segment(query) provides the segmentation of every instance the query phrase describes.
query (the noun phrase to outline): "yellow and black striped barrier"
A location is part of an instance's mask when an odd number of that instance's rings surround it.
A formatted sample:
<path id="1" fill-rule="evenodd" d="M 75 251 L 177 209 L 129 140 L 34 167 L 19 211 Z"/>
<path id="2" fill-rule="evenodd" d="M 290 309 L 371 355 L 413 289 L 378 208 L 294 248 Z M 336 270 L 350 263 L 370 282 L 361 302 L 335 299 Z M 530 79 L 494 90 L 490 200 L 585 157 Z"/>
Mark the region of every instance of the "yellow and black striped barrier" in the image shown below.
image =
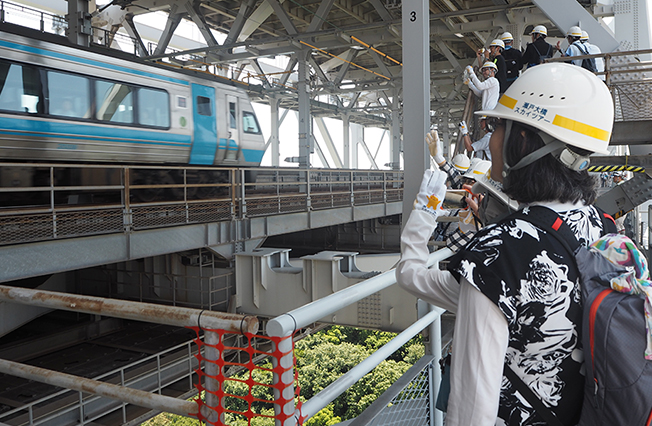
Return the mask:
<path id="1" fill-rule="evenodd" d="M 624 171 L 638 173 L 643 173 L 646 171 L 645 167 L 628 165 L 596 165 L 592 166 L 589 166 L 587 170 L 590 172 L 596 172 L 600 173 L 605 172 L 615 172 Z"/>

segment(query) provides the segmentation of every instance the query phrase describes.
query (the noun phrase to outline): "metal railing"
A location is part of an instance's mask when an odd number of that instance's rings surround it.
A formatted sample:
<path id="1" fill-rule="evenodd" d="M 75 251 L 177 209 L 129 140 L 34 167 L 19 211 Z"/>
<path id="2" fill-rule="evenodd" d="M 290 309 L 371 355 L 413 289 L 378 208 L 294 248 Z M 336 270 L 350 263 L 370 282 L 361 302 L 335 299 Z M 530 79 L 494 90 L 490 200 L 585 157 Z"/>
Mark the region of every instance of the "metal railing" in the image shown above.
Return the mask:
<path id="1" fill-rule="evenodd" d="M 0 1 L 0 23 L 10 23 L 23 26 L 45 32 L 55 34 L 63 34 L 68 25 L 63 16 L 53 14 L 19 4 L 5 1 Z"/>
<path id="2" fill-rule="evenodd" d="M 441 368 L 435 363 L 433 355 L 426 355 L 419 360 L 400 378 L 393 384 L 361 414 L 351 422 L 350 426 L 390 426 L 394 425 L 407 426 L 416 426 L 433 425 L 432 413 L 435 408 L 433 391 L 438 390 L 433 381 L 435 370 Z"/>
<path id="3" fill-rule="evenodd" d="M 0 372 L 30 380 L 77 391 L 77 402 L 65 403 L 63 412 L 57 412 L 57 416 L 73 416 L 73 421 L 85 424 L 121 407 L 125 417 L 124 404 L 112 404 L 103 399 L 84 400 L 84 392 L 156 410 L 171 412 L 179 415 L 209 418 L 214 421 L 217 415 L 210 407 L 216 407 L 215 395 L 206 395 L 207 408 L 202 409 L 198 403 L 176 399 L 162 394 L 163 388 L 191 376 L 197 370 L 185 371 L 186 366 L 192 366 L 192 349 L 188 346 L 187 357 L 163 357 L 159 354 L 146 358 L 147 366 L 140 361 L 118 370 L 119 375 L 109 376 L 105 374 L 98 377 L 104 381 L 81 377 L 6 360 L 0 360 Z M 258 318 L 251 316 L 143 303 L 15 287 L 0 286 L 0 300 L 7 302 L 141 321 L 145 321 L 180 327 L 197 327 L 203 329 L 206 342 L 219 340 L 219 333 L 254 334 L 259 330 Z M 44 424 L 53 416 L 50 412 L 56 410 L 44 408 L 39 415 L 43 420 L 38 423 L 34 422 L 36 403 L 43 403 L 43 399 L 8 412 L 20 416 L 27 410 L 26 418 L 19 419 L 11 424 Z M 225 354 L 209 345 L 203 349 L 203 360 L 217 360 Z M 207 372 L 204 385 L 206 389 L 217 389 L 220 385 L 214 375 Z M 89 401 L 97 402 L 97 406 L 91 405 Z M 5 413 L 0 419 L 11 414 Z"/>
<path id="4" fill-rule="evenodd" d="M 141 389 L 152 393 L 154 399 L 156 394 L 160 395 L 166 387 L 181 380 L 188 379 L 189 397 L 196 393 L 193 387 L 194 374 L 198 364 L 196 356 L 197 351 L 194 341 L 191 340 L 93 378 L 93 380 L 116 385 L 126 388 Z M 56 419 L 57 423 L 74 423 L 82 425 L 93 422 L 104 415 L 120 410 L 122 414 L 122 422 L 127 423 L 126 402 L 114 401 L 84 392 L 65 389 L 11 410 L 0 414 L 0 422 L 6 424 L 35 426 L 49 423 Z"/>
<path id="5" fill-rule="evenodd" d="M 604 78 L 605 82 L 610 89 L 614 100 L 615 112 L 615 121 L 629 121 L 648 120 L 652 119 L 652 105 L 649 101 L 652 96 L 652 88 L 650 84 L 652 78 L 648 75 L 652 70 L 652 61 L 641 61 L 640 57 L 652 55 L 652 48 L 647 50 L 623 51 L 568 57 L 561 57 L 546 59 L 546 62 L 564 62 L 572 60 L 595 59 L 604 59 L 604 70 L 595 74 Z"/>
<path id="6" fill-rule="evenodd" d="M 168 272 L 136 271 L 131 271 L 122 264 L 112 264 L 101 266 L 101 275 L 94 272 L 83 276 L 84 285 L 81 293 L 88 295 L 100 295 L 108 297 L 141 302 L 159 303 L 163 296 L 171 306 L 177 306 L 226 312 L 230 298 L 235 292 L 235 276 L 233 271 L 218 274 L 214 264 L 214 254 L 205 250 L 199 249 L 199 257 L 205 254 L 213 258 L 207 267 L 199 264 L 197 273 L 190 272 L 176 274 Z M 116 292 L 116 286 L 121 287 L 120 291 Z"/>
<path id="7" fill-rule="evenodd" d="M 0 245 L 113 233 L 127 233 L 138 230 L 201 223 L 237 220 L 254 217 L 402 201 L 403 172 L 386 171 L 256 168 L 158 167 L 143 166 L 3 163 L 0 179 Z"/>
<path id="8" fill-rule="evenodd" d="M 300 419 L 304 421 L 313 416 L 377 366 L 399 348 L 426 327 L 430 327 L 431 347 L 435 363 L 441 358 L 441 326 L 440 320 L 443 309 L 431 306 L 430 311 L 409 327 L 348 372 L 339 378 L 303 404 L 295 413 L 295 417 L 281 426 L 295 425 Z M 315 301 L 268 321 L 265 332 L 270 336 L 279 337 L 290 336 L 293 332 L 337 311 L 396 283 L 395 269 L 386 272 Z M 442 248 L 429 255 L 427 266 L 431 267 L 453 255 L 449 248 Z M 436 399 L 436 393 L 441 379 L 439 372 L 436 368 L 433 372 L 432 400 Z M 442 416 L 432 411 L 432 424 L 438 426 L 442 425 Z M 283 391 L 288 393 L 292 390 L 293 382 Z M 294 407 L 280 407 L 281 410 L 286 412 Z"/>
<path id="9" fill-rule="evenodd" d="M 64 16 L 51 13 L 19 4 L 5 1 L 0 1 L 0 23 L 10 23 L 37 30 L 44 33 L 63 35 L 68 27 L 68 23 Z M 119 32 L 114 32 L 102 28 L 92 27 L 92 43 L 138 55 L 139 51 L 139 44 L 137 40 L 127 34 Z"/>

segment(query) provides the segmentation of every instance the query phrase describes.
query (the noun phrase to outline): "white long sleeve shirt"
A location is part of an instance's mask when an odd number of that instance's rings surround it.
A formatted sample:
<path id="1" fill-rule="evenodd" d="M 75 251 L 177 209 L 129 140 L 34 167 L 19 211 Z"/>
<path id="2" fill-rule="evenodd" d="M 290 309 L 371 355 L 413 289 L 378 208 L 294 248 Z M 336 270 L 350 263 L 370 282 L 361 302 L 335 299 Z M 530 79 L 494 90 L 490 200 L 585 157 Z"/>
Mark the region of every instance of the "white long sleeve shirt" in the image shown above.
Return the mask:
<path id="1" fill-rule="evenodd" d="M 473 71 L 470 75 L 469 87 L 476 95 L 482 99 L 482 110 L 493 110 L 497 105 L 499 98 L 499 88 L 500 90 L 499 82 L 495 77 L 491 77 L 483 81 L 480 81 Z"/>
<path id="2" fill-rule="evenodd" d="M 491 153 L 489 147 L 490 140 L 493 132 L 487 132 L 482 138 L 471 144 L 474 152 L 478 154 L 476 155 L 481 158 L 483 154 L 485 155 L 487 160 L 491 160 Z"/>
<path id="3" fill-rule="evenodd" d="M 432 304 L 439 306 L 456 314 L 451 371 L 451 390 L 446 420 L 447 426 L 494 426 L 497 418 L 504 362 L 509 336 L 507 321 L 496 305 L 464 279 L 459 284 L 449 271 L 443 271 L 436 268 L 428 269 L 425 264 L 429 254 L 427 246 L 428 240 L 436 225 L 434 217 L 427 212 L 413 210 L 401 236 L 402 257 L 396 270 L 397 280 L 401 287 L 420 298 Z"/>

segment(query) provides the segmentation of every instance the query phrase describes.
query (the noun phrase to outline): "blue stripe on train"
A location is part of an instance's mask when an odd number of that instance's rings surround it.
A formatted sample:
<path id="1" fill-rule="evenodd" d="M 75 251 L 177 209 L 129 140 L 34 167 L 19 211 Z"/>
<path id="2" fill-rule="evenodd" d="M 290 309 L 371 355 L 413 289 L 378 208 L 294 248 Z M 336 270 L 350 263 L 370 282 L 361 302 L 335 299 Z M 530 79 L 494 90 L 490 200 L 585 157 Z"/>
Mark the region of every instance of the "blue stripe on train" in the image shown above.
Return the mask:
<path id="1" fill-rule="evenodd" d="M 107 63 L 56 52 L 6 41 L 0 41 L 0 46 L 32 54 L 36 54 L 49 57 L 71 61 L 82 64 L 96 66 L 104 68 L 128 73 L 145 77 L 152 78 L 159 80 L 171 82 L 184 85 L 189 85 L 188 81 L 177 79 L 135 69 L 128 68 Z"/>
<path id="2" fill-rule="evenodd" d="M 56 137 L 60 139 L 67 139 L 72 142 L 87 139 L 94 141 L 120 143 L 130 143 L 167 146 L 191 146 L 191 140 L 190 135 L 183 135 L 137 129 L 114 127 L 102 127 L 98 126 L 64 122 L 40 120 L 33 120 L 22 118 L 16 118 L 0 117 L 0 134 L 19 136 L 46 137 Z M 245 163 L 261 163 L 265 150 L 248 149 L 242 149 Z M 229 140 L 227 145 L 227 139 L 219 138 L 218 149 L 237 150 L 237 143 L 233 140 Z"/>
<path id="3" fill-rule="evenodd" d="M 226 138 L 220 138 L 218 142 L 218 149 L 226 149 L 230 151 L 237 151 L 238 149 L 238 145 L 235 140 L 231 139 L 227 140 Z"/>
<path id="4" fill-rule="evenodd" d="M 117 127 L 105 127 L 97 125 L 92 125 L 44 120 L 31 120 L 23 118 L 14 118 L 0 117 L 0 133 L 39 137 L 54 137 L 73 140 L 88 139 L 118 143 L 132 143 L 166 145 L 191 145 L 190 135 L 175 134 L 170 132 L 159 132 L 141 129 Z"/>

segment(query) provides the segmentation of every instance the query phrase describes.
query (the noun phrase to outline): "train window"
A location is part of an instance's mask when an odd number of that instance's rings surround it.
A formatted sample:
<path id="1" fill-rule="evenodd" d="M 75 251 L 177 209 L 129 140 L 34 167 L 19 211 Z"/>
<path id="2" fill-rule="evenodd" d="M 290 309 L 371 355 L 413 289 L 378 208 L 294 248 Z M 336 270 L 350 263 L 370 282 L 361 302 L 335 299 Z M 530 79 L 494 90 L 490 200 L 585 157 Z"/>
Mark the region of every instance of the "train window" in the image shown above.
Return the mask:
<path id="1" fill-rule="evenodd" d="M 197 96 L 196 100 L 197 102 L 197 114 L 205 116 L 212 116 L 211 102 L 210 98 L 201 96 Z"/>
<path id="2" fill-rule="evenodd" d="M 150 126 L 163 127 L 168 128 L 170 124 L 169 99 L 168 93 L 162 90 L 140 88 L 138 91 L 138 120 L 139 124 Z"/>
<path id="3" fill-rule="evenodd" d="M 243 111 L 243 128 L 245 133 L 261 134 L 261 131 L 255 115 L 253 112 L 247 111 Z"/>
<path id="4" fill-rule="evenodd" d="M 38 69 L 30 66 L 23 66 L 9 63 L 4 61 L 0 61 L 0 109 L 5 110 L 19 112 L 34 113 L 38 113 L 41 96 L 41 86 L 40 77 Z"/>
<path id="5" fill-rule="evenodd" d="M 237 129 L 236 112 L 236 103 L 232 102 L 229 102 L 229 114 L 230 128 L 233 129 Z"/>
<path id="6" fill-rule="evenodd" d="M 97 80 L 96 85 L 97 115 L 98 120 L 108 121 L 118 123 L 134 123 L 133 100 L 133 88 L 123 84 Z"/>
<path id="7" fill-rule="evenodd" d="M 50 114 L 75 118 L 90 118 L 90 81 L 85 77 L 59 72 L 47 71 L 49 98 L 49 110 Z"/>

